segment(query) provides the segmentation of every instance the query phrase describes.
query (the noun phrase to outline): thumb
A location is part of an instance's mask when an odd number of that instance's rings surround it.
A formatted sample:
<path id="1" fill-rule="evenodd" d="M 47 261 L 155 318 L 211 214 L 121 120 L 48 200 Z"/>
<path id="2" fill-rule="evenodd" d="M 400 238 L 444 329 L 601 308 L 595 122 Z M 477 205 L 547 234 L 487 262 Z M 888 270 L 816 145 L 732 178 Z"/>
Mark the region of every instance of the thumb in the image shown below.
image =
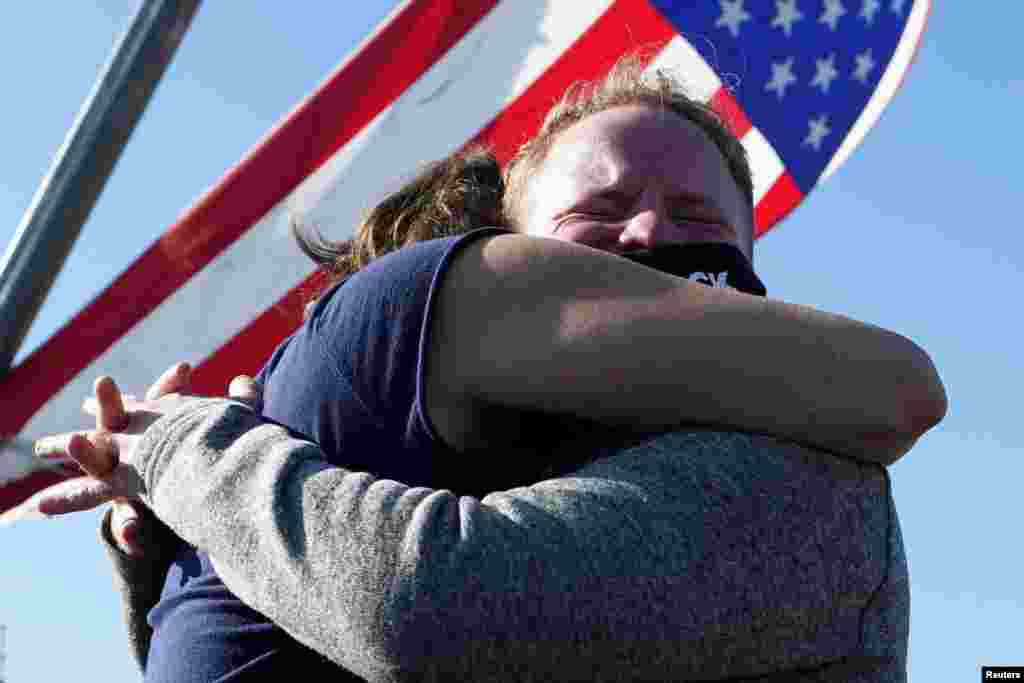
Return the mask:
<path id="1" fill-rule="evenodd" d="M 228 389 L 228 397 L 246 404 L 255 411 L 260 411 L 262 403 L 262 391 L 260 385 L 251 377 L 247 375 L 238 375 L 231 382 Z"/>
<path id="2" fill-rule="evenodd" d="M 141 503 L 122 499 L 114 501 L 112 505 L 111 530 L 113 537 L 121 551 L 132 557 L 138 557 L 144 554 L 144 549 L 140 538 L 143 522 L 140 508 Z"/>

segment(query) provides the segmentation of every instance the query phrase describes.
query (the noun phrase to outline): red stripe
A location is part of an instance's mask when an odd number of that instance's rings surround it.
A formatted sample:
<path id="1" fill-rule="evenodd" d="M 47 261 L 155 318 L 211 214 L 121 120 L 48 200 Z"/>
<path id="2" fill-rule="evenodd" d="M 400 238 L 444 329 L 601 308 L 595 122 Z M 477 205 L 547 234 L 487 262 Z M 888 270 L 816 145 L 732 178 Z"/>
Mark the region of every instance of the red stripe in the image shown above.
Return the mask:
<path id="1" fill-rule="evenodd" d="M 618 0 L 532 84 L 513 102 L 475 136 L 473 142 L 489 145 L 504 164 L 524 141 L 539 128 L 544 116 L 574 82 L 597 79 L 606 74 L 622 54 L 634 49 L 661 48 L 677 34 L 674 27 L 667 21 L 645 0 Z"/>
<path id="2" fill-rule="evenodd" d="M 741 138 L 751 129 L 752 125 L 749 119 L 739 104 L 726 87 L 722 86 L 713 96 L 709 103 L 712 109 L 719 114 L 736 137 Z"/>
<path id="3" fill-rule="evenodd" d="M 39 471 L 5 484 L 0 484 L 0 513 L 16 506 L 44 488 L 65 480 L 61 474 L 45 471 Z"/>
<path id="4" fill-rule="evenodd" d="M 326 276 L 319 270 L 291 290 L 272 307 L 259 316 L 194 369 L 192 378 L 194 390 L 202 395 L 223 395 L 231 379 L 239 374 L 255 375 L 280 342 L 301 324 L 305 305 L 326 283 Z"/>
<path id="5" fill-rule="evenodd" d="M 497 0 L 412 0 L 382 30 L 269 135 L 162 237 L 82 311 L 0 382 L 0 434 L 15 434 L 45 402 L 246 231 L 344 145 L 450 49 L 497 4 Z"/>
<path id="6" fill-rule="evenodd" d="M 755 208 L 755 239 L 760 237 L 775 225 L 803 200 L 804 196 L 788 172 L 783 172 L 764 196 Z"/>

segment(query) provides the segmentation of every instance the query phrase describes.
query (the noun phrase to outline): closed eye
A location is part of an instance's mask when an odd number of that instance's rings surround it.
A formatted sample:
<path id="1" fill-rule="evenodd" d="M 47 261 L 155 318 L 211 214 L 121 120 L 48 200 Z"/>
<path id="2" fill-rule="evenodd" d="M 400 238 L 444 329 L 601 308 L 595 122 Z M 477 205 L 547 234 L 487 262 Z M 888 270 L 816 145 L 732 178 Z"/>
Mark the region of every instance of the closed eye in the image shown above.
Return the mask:
<path id="1" fill-rule="evenodd" d="M 621 218 L 620 217 L 617 212 L 609 210 L 582 210 L 576 212 L 575 215 L 584 218 L 609 220 Z"/>
<path id="2" fill-rule="evenodd" d="M 708 237 L 712 236 L 716 239 L 723 239 L 731 241 L 737 239 L 737 233 L 734 227 L 730 224 L 724 221 L 707 217 L 701 217 L 685 216 L 678 219 L 676 224 L 681 228 L 685 230 L 687 225 L 691 226 L 690 230 L 695 230 Z"/>
<path id="3" fill-rule="evenodd" d="M 673 219 L 681 223 L 690 223 L 713 224 L 720 224 L 722 221 L 715 217 L 701 216 L 695 216 L 691 214 L 682 214 L 677 216 Z"/>
<path id="4" fill-rule="evenodd" d="M 582 211 L 577 210 L 564 216 L 557 222 L 556 231 L 570 240 L 596 248 L 602 249 L 616 242 L 622 230 L 616 225 L 617 219 L 609 213 Z"/>

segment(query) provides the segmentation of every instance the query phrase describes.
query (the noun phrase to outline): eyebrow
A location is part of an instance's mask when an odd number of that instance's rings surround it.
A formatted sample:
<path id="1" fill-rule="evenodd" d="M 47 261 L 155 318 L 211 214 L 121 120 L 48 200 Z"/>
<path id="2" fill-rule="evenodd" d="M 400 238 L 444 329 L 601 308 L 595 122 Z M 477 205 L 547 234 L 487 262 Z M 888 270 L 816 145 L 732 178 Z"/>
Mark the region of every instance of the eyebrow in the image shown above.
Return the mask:
<path id="1" fill-rule="evenodd" d="M 618 203 L 627 202 L 633 200 L 633 193 L 617 179 L 612 182 L 600 185 L 584 186 L 584 201 L 592 199 L 603 199 Z M 687 206 L 695 206 L 720 211 L 720 207 L 704 194 L 686 191 L 670 194 L 668 198 L 670 202 L 683 204 Z"/>
<path id="2" fill-rule="evenodd" d="M 683 191 L 678 193 L 670 194 L 668 198 L 672 201 L 679 201 L 686 204 L 694 205 L 698 204 L 712 208 L 718 208 L 715 204 L 709 200 L 707 196 L 703 194 Z"/>
<path id="3" fill-rule="evenodd" d="M 616 204 L 625 204 L 633 201 L 635 195 L 619 185 L 614 183 L 600 187 L 587 188 L 583 196 L 583 201 L 587 201 L 597 199 L 610 201 Z"/>

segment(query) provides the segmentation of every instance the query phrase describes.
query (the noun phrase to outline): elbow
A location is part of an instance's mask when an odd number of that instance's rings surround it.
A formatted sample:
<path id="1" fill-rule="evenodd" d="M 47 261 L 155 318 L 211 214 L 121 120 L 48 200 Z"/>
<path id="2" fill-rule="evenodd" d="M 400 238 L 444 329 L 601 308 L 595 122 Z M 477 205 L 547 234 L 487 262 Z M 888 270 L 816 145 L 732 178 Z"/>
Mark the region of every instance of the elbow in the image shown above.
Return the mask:
<path id="1" fill-rule="evenodd" d="M 889 428 L 888 446 L 881 449 L 884 453 L 880 459 L 881 463 L 887 466 L 892 465 L 910 450 L 924 434 L 939 424 L 946 416 L 948 409 L 948 398 L 945 388 L 931 359 L 923 350 L 917 349 L 919 354 L 918 373 L 914 379 L 905 383 L 899 399 L 899 403 L 894 412 L 895 421 Z"/>
<path id="2" fill-rule="evenodd" d="M 915 440 L 940 423 L 946 416 L 948 409 L 948 397 L 943 383 L 933 362 L 925 351 L 918 349 L 920 357 L 918 366 L 920 370 L 916 381 L 908 383 L 906 393 L 903 398 L 902 423 L 899 427 L 904 435 Z"/>
<path id="3" fill-rule="evenodd" d="M 458 621 L 458 617 L 450 613 L 446 614 L 429 600 L 423 599 L 403 604 L 400 615 L 392 604 L 387 621 L 387 634 L 379 644 L 383 653 L 381 671 L 387 675 L 379 677 L 389 683 L 403 683 L 407 681 L 440 680 L 446 678 L 440 673 L 441 663 L 458 657 L 458 651 L 466 648 L 457 638 L 448 637 L 456 625 L 445 621 Z"/>
<path id="4" fill-rule="evenodd" d="M 948 409 L 948 400 L 943 385 L 939 382 L 934 391 L 922 398 L 917 399 L 910 404 L 906 421 L 905 428 L 915 440 L 939 424 L 946 416 Z"/>
<path id="5" fill-rule="evenodd" d="M 363 625 L 367 628 L 347 632 L 351 637 L 344 652 L 330 659 L 365 680 L 376 683 L 401 683 L 405 681 L 423 680 L 425 667 L 423 648 L 421 644 L 414 640 L 407 615 L 398 615 L 386 601 L 380 607 L 377 616 Z"/>
<path id="6" fill-rule="evenodd" d="M 459 616 L 458 601 L 467 595 L 466 581 L 458 570 L 466 567 L 463 528 L 474 524 L 464 522 L 463 500 L 447 490 L 410 489 L 405 495 L 409 498 L 405 504 L 415 506 L 401 539 L 401 546 L 385 579 L 389 587 L 375 606 L 379 614 L 380 630 L 367 633 L 370 639 L 366 644 L 377 648 L 389 681 L 396 683 L 404 681 L 439 680 L 438 669 L 441 663 L 458 657 L 467 649 L 467 637 L 472 635 Z"/>
<path id="7" fill-rule="evenodd" d="M 882 419 L 880 430 L 869 430 L 858 435 L 853 451 L 858 452 L 857 458 L 889 466 L 901 459 L 917 442 L 923 435 L 936 426 L 945 418 L 948 410 L 948 399 L 945 388 L 931 359 L 922 349 L 913 344 L 915 361 L 912 365 L 914 372 L 904 377 L 892 394 L 892 401 L 882 402 L 887 412 L 878 416 Z"/>

